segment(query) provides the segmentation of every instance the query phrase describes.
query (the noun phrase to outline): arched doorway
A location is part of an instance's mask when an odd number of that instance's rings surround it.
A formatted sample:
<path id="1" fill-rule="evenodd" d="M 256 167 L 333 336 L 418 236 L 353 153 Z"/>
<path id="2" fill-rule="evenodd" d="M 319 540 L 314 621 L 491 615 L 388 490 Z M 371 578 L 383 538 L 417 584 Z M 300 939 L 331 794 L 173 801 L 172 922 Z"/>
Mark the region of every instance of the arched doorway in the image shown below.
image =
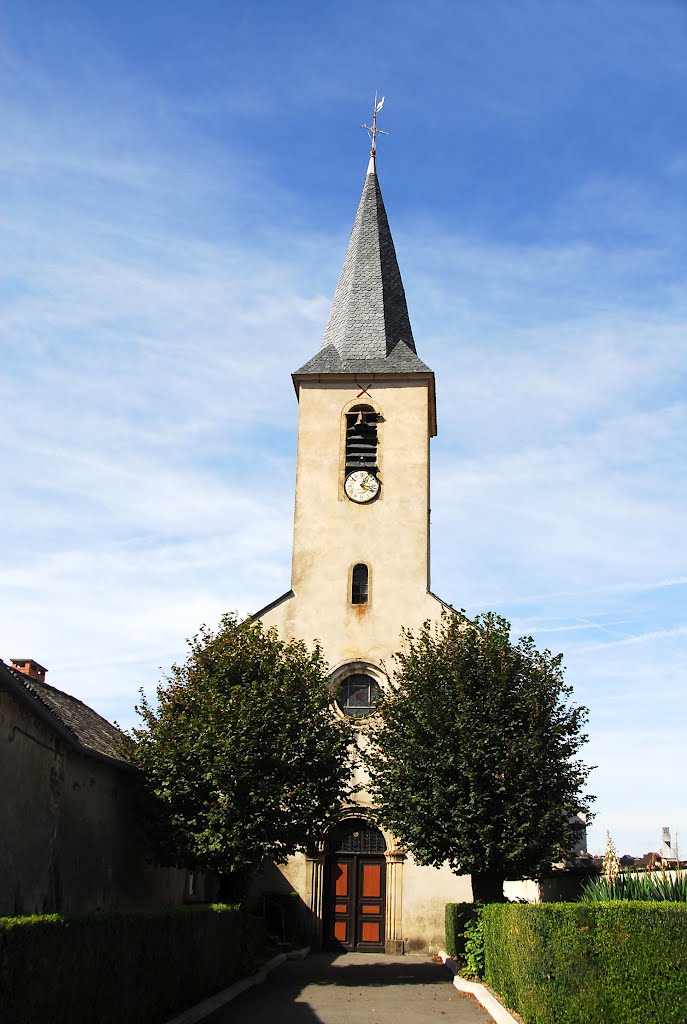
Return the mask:
<path id="1" fill-rule="evenodd" d="M 334 827 L 327 836 L 325 867 L 323 916 L 325 947 L 329 949 L 384 952 L 385 946 L 386 880 L 386 842 L 380 830 L 363 819 L 355 817 L 346 819 Z"/>

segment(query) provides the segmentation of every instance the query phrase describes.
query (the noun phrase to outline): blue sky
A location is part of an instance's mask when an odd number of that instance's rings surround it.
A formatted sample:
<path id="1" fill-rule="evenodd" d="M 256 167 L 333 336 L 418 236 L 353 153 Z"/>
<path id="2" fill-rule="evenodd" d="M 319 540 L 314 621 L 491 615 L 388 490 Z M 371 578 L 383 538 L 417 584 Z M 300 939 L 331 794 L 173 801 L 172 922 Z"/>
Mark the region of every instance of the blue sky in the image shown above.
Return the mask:
<path id="1" fill-rule="evenodd" d="M 297 405 L 289 376 L 319 345 L 364 177 L 368 143 L 358 124 L 369 119 L 375 89 L 386 95 L 378 165 L 420 355 L 437 373 L 439 434 L 433 443 L 432 588 L 467 613 L 496 609 L 541 646 L 565 652 L 568 680 L 591 711 L 587 760 L 598 766 L 589 785 L 598 798 L 589 847 L 601 851 L 607 828 L 621 850 L 638 854 L 657 847 L 663 824 L 687 835 L 684 738 L 687 655 L 686 384 L 687 6 L 681 2 L 524 1 L 241 4 L 226 2 L 10 2 L 0 11 L 2 240 L 0 409 L 4 484 L 0 515 L 0 657 L 32 657 L 49 668 L 49 681 L 129 726 L 139 686 L 151 693 L 163 669 L 184 655 L 184 639 L 228 610 L 254 611 L 289 587 Z"/>

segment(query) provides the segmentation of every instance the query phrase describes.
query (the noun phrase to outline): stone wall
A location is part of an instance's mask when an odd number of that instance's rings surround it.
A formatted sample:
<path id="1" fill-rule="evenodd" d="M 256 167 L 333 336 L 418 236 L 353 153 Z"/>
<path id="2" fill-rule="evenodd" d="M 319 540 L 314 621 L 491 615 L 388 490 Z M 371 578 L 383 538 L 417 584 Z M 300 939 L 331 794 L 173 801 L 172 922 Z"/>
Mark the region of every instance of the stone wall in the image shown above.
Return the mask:
<path id="1" fill-rule="evenodd" d="M 58 733 L 7 692 L 0 688 L 0 916 L 60 911 L 69 912 L 150 907 L 179 903 L 184 901 L 186 872 L 158 867 L 150 855 L 136 810 L 134 775 L 126 766 L 92 757 L 66 744 Z"/>

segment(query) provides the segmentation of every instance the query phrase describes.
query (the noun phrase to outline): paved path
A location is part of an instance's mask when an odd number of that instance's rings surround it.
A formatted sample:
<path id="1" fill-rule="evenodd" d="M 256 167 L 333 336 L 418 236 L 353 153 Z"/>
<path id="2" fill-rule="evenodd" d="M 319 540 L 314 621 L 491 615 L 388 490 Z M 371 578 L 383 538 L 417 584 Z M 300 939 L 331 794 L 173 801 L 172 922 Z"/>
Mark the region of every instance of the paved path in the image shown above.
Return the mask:
<path id="1" fill-rule="evenodd" d="M 338 954 L 312 954 L 303 961 L 289 961 L 270 974 L 266 982 L 247 991 L 221 1010 L 206 1018 L 205 1024 L 428 1024 L 491 1024 L 492 1019 L 471 997 L 462 995 L 453 987 L 448 969 L 426 957 L 352 953 Z"/>

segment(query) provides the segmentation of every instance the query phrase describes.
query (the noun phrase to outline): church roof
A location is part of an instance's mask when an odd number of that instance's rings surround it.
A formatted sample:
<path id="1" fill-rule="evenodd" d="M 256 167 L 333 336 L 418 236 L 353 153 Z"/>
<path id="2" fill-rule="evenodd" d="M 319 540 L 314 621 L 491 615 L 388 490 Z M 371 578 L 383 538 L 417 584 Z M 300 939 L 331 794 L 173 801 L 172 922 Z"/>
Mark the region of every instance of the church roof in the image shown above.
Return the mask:
<path id="1" fill-rule="evenodd" d="M 0 660 L 0 685 L 4 685 L 15 696 L 31 706 L 35 713 L 70 745 L 100 759 L 128 764 L 122 749 L 122 734 L 120 730 L 78 699 L 41 681 L 17 671 Z"/>
<path id="2" fill-rule="evenodd" d="M 417 356 L 400 271 L 377 176 L 374 157 L 371 157 L 342 270 L 319 352 L 297 371 L 296 375 L 327 373 L 431 373 L 429 367 Z"/>

